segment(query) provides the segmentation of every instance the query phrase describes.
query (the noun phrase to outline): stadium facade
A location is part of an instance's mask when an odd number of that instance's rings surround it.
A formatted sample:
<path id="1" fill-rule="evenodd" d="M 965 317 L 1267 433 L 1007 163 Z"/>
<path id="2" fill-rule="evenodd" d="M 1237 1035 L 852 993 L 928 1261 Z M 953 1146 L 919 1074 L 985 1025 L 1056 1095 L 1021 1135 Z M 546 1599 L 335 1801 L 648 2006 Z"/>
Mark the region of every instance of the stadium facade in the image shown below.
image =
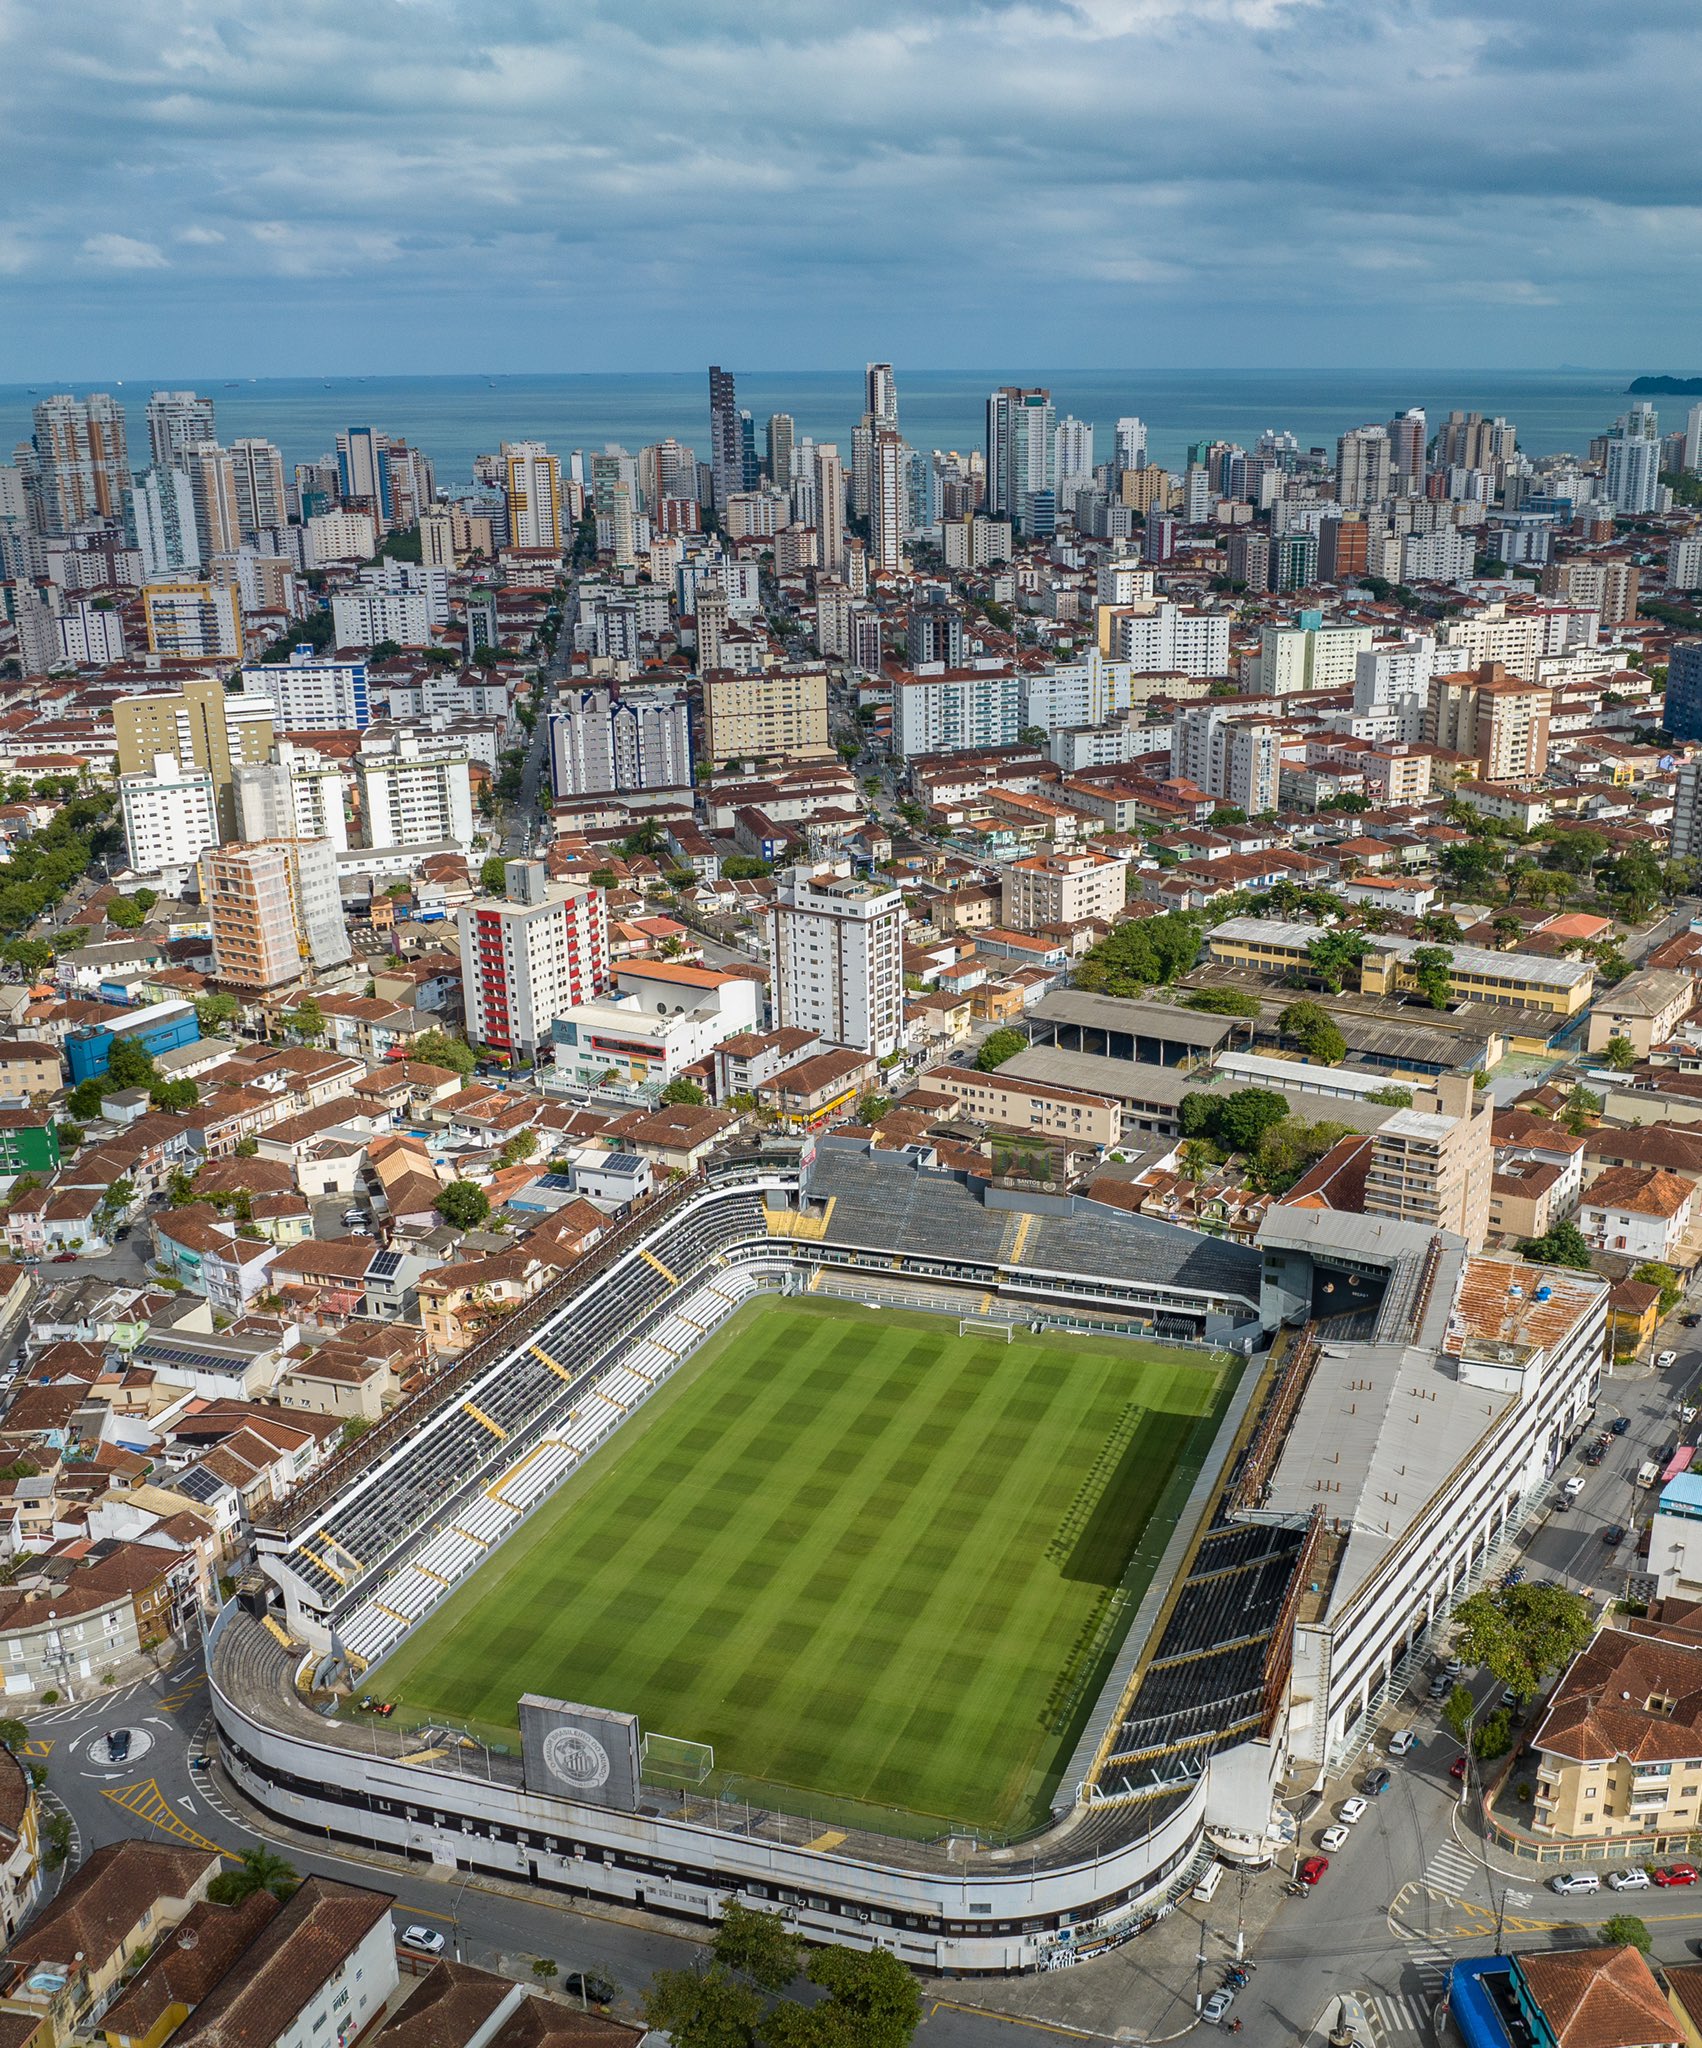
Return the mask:
<path id="1" fill-rule="evenodd" d="M 1303 1245 L 1237 1246 L 1036 1186 L 995 1185 L 943 1169 L 925 1148 L 895 1153 L 832 1137 L 804 1149 L 731 1155 L 654 1196 L 572 1273 L 410 1399 L 283 1504 L 258 1537 L 264 1573 L 219 1615 L 208 1656 L 221 1762 L 249 1799 L 284 1824 L 431 1863 L 690 1918 L 713 1920 L 728 1895 L 787 1913 L 810 1940 L 889 1945 L 910 1964 L 945 1971 L 1006 1972 L 1069 1961 L 1136 1932 L 1178 1896 L 1213 1842 L 1266 1858 L 1282 1771 L 1352 1729 L 1413 1644 L 1416 1612 L 1406 1593 L 1359 1644 L 1357 1700 L 1318 1699 L 1319 1588 L 1365 1554 L 1287 1456 L 1297 1412 L 1329 1394 L 1313 1319 L 1320 1298 L 1351 1270 L 1354 1311 L 1400 1350 L 1445 1361 L 1471 1259 L 1444 1235 L 1371 1254 L 1335 1243 L 1360 1217 L 1309 1223 Z M 1023 1841 L 919 1840 L 719 1801 L 682 1783 L 644 1783 L 619 1801 L 587 1788 L 585 1736 L 563 1727 L 514 1756 L 436 1731 L 324 1718 L 322 1686 L 336 1677 L 382 1688 L 382 1661 L 712 1332 L 761 1291 L 808 1289 L 971 1316 L 1166 1338 L 1264 1356 L 1246 1371 L 1057 1791 L 1051 1824 Z M 1499 1459 L 1495 1508 L 1502 1522 L 1588 1404 L 1572 1325 L 1537 1364 L 1496 1362 L 1502 1415 L 1537 1400 L 1554 1429 L 1514 1431 L 1524 1462 Z M 1379 1565 L 1417 1550 L 1433 1523 L 1424 1516 L 1383 1543 Z M 1444 1582 L 1461 1590 L 1490 1555 L 1485 1544 Z M 1582 1281 L 1573 1321 L 1603 1312 Z"/>

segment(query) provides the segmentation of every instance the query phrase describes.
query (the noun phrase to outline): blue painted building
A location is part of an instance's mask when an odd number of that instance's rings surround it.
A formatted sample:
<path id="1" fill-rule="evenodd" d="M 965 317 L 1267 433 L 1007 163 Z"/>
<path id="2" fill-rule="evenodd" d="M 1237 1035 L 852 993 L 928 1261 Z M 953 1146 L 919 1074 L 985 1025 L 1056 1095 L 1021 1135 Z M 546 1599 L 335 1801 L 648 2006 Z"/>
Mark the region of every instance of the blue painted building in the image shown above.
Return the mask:
<path id="1" fill-rule="evenodd" d="M 72 1085 L 107 1074 L 113 1045 L 118 1038 L 131 1040 L 152 1056 L 198 1041 L 199 1025 L 193 1005 L 185 1001 L 175 1000 L 148 1006 L 113 1024 L 87 1028 L 67 1036 L 66 1049 Z"/>
<path id="2" fill-rule="evenodd" d="M 1632 1946 L 1597 1946 L 1463 1959 L 1452 1966 L 1447 1995 L 1448 2014 L 1467 2048 L 1566 2048 L 1585 2043 L 1598 2048 L 1687 2048 L 1691 2038 L 1641 1953 Z"/>
<path id="3" fill-rule="evenodd" d="M 1702 739 L 1702 641 L 1685 641 L 1675 645 L 1670 652 L 1665 696 L 1664 729 L 1675 738 L 1689 740 Z"/>

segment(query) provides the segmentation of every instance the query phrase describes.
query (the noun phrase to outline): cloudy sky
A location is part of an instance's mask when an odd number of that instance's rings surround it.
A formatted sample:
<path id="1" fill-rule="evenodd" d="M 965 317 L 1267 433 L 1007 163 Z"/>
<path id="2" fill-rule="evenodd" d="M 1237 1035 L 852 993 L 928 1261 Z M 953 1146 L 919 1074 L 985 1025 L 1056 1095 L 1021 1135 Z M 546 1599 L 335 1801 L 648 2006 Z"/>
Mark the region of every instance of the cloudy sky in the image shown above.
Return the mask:
<path id="1" fill-rule="evenodd" d="M 0 0 L 0 381 L 142 375 L 179 366 L 249 374 L 688 368 L 712 356 L 753 366 L 830 368 L 882 355 L 915 364 L 1608 366 L 1702 372 L 1702 226 L 1695 105 L 1702 66 L 1695 0 L 1493 0 L 520 0 Z"/>

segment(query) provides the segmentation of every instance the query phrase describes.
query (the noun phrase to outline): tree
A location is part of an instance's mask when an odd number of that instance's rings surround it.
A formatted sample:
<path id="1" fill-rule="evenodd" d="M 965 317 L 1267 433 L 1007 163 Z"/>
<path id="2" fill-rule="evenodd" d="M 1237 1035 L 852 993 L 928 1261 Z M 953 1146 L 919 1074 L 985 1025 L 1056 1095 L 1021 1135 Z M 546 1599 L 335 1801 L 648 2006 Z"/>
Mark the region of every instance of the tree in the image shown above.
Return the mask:
<path id="1" fill-rule="evenodd" d="M 179 1208 L 190 1205 L 198 1199 L 191 1175 L 181 1168 L 174 1168 L 168 1177 L 166 1192 L 168 1207 Z"/>
<path id="2" fill-rule="evenodd" d="M 748 1908 L 730 1897 L 711 1946 L 717 1966 L 745 1977 L 760 1990 L 777 1993 L 789 1985 L 798 1972 L 802 1939 L 787 1928 L 781 1915 Z"/>
<path id="3" fill-rule="evenodd" d="M 1286 1098 L 1270 1090 L 1251 1088 L 1216 1096 L 1205 1090 L 1184 1095 L 1178 1116 L 1182 1137 L 1205 1137 L 1227 1150 L 1253 1154 L 1265 1132 L 1289 1116 Z"/>
<path id="4" fill-rule="evenodd" d="M 183 1079 L 156 1082 L 150 1091 L 150 1101 L 156 1109 L 172 1112 L 184 1112 L 196 1106 L 199 1098 L 198 1086 L 192 1079 Z"/>
<path id="5" fill-rule="evenodd" d="M 503 856 L 496 854 L 485 858 L 480 869 L 480 885 L 488 894 L 501 894 L 506 886 L 506 864 Z"/>
<path id="6" fill-rule="evenodd" d="M 41 940 L 15 939 L 0 949 L 0 957 L 31 980 L 38 978 L 54 959 L 52 947 Z"/>
<path id="7" fill-rule="evenodd" d="M 1636 1064 L 1637 1056 L 1636 1051 L 1630 1040 L 1620 1034 L 1614 1034 L 1607 1042 L 1602 1056 L 1606 1065 L 1613 1071 L 1626 1072 Z"/>
<path id="8" fill-rule="evenodd" d="M 1683 1290 L 1675 1270 L 1665 1262 L 1651 1261 L 1637 1267 L 1632 1276 L 1634 1280 L 1659 1287 L 1660 1291 L 1659 1313 L 1663 1318 L 1672 1312 L 1683 1298 Z"/>
<path id="9" fill-rule="evenodd" d="M 1476 1704 L 1470 1689 L 1462 1684 L 1456 1684 L 1448 1694 L 1442 1709 L 1443 1717 L 1448 1727 L 1463 1744 L 1475 1717 Z"/>
<path id="10" fill-rule="evenodd" d="M 109 1220 L 120 1216 L 136 1201 L 137 1191 L 135 1184 L 131 1179 L 121 1176 L 107 1187 L 101 1198 L 99 1210 Z"/>
<path id="11" fill-rule="evenodd" d="M 1416 989 L 1434 1010 L 1446 1008 L 1450 993 L 1454 955 L 1447 948 L 1436 946 L 1421 946 L 1414 951 L 1408 963 Z"/>
<path id="12" fill-rule="evenodd" d="M 0 1745 L 13 1752 L 21 1750 L 30 1738 L 26 1724 L 14 1718 L 0 1719 Z"/>
<path id="13" fill-rule="evenodd" d="M 341 1447 L 347 1449 L 360 1439 L 373 1426 L 369 1418 L 357 1415 L 349 1418 L 344 1422 L 341 1432 Z"/>
<path id="14" fill-rule="evenodd" d="M 1556 1582 L 1532 1582 L 1478 1592 L 1463 1602 L 1455 1612 L 1457 1652 L 1465 1663 L 1485 1665 L 1496 1679 L 1522 1699 L 1532 1699 L 1549 1673 L 1563 1668 L 1590 1640 L 1595 1628 L 1591 1602 Z"/>
<path id="15" fill-rule="evenodd" d="M 1412 1106 L 1413 1091 L 1407 1087 L 1391 1084 L 1372 1090 L 1364 1100 L 1374 1104 L 1399 1108 Z"/>
<path id="16" fill-rule="evenodd" d="M 1605 1945 L 1613 1947 L 1631 1946 L 1646 1956 L 1652 1951 L 1652 1936 L 1644 1921 L 1636 1915 L 1621 1913 L 1612 1916 L 1601 1926 L 1601 1939 Z"/>
<path id="17" fill-rule="evenodd" d="M 258 1150 L 258 1140 L 250 1135 L 239 1140 L 234 1149 L 234 1156 L 245 1158 L 257 1156 Z"/>
<path id="18" fill-rule="evenodd" d="M 1491 930 L 1495 938 L 1497 946 L 1504 950 L 1512 946 L 1523 934 L 1523 921 L 1516 915 L 1504 912 L 1495 916 L 1491 921 Z"/>
<path id="19" fill-rule="evenodd" d="M 409 1059 L 451 1070 L 463 1079 L 471 1074 L 477 1062 L 473 1049 L 463 1040 L 451 1036 L 439 1029 L 431 1029 L 422 1034 L 409 1049 Z"/>
<path id="20" fill-rule="evenodd" d="M 140 910 L 147 914 L 160 899 L 158 893 L 149 887 L 144 887 L 133 892 L 131 898 Z"/>
<path id="21" fill-rule="evenodd" d="M 994 1071 L 1007 1061 L 1028 1048 L 1028 1039 L 1025 1033 L 1012 1027 L 1004 1027 L 991 1032 L 978 1051 L 975 1064 L 978 1070 L 985 1072 Z"/>
<path id="22" fill-rule="evenodd" d="M 1262 1134 L 1249 1178 L 1261 1192 L 1282 1195 L 1341 1139 L 1352 1134 L 1350 1125 L 1323 1119 L 1310 1123 L 1299 1117 L 1290 1116 L 1273 1124 Z"/>
<path id="23" fill-rule="evenodd" d="M 722 861 L 720 871 L 723 879 L 735 881 L 761 879 L 771 875 L 773 871 L 771 863 L 755 856 L 745 855 L 734 855 Z"/>
<path id="24" fill-rule="evenodd" d="M 1457 944 L 1462 936 L 1462 929 L 1457 918 L 1445 911 L 1430 910 L 1418 920 L 1418 933 L 1426 939 L 1441 944 Z"/>
<path id="25" fill-rule="evenodd" d="M 1357 984 L 1360 966 L 1370 950 L 1369 942 L 1363 933 L 1338 928 L 1321 932 L 1307 942 L 1307 958 L 1313 971 L 1331 992 L 1339 994 L 1350 978 Z"/>
<path id="26" fill-rule="evenodd" d="M 1154 985 L 1168 986 L 1194 967 L 1200 948 L 1201 921 L 1191 913 L 1171 912 L 1152 917 L 1129 919 L 1088 951 L 1075 974 L 1076 986 L 1095 992 L 1125 996 L 1141 996 Z"/>
<path id="27" fill-rule="evenodd" d="M 906 2048 L 922 2018 L 922 1996 L 915 1976 L 888 1950 L 878 1947 L 866 1952 L 828 1946 L 811 1953 L 806 1975 L 827 1993 L 827 2004 L 839 2024 L 835 2032 L 848 2048 Z"/>
<path id="28" fill-rule="evenodd" d="M 1481 889 L 1500 871 L 1503 856 L 1491 842 L 1481 839 L 1472 839 L 1445 847 L 1441 857 L 1443 873 L 1455 884 L 1468 889 Z"/>
<path id="29" fill-rule="evenodd" d="M 220 1029 L 236 1020 L 240 1013 L 240 1005 L 236 997 L 225 993 L 216 993 L 195 998 L 195 1008 L 199 1027 L 204 1034 L 215 1035 Z"/>
<path id="30" fill-rule="evenodd" d="M 1522 1242 L 1519 1249 L 1522 1256 L 1536 1263 L 1589 1271 L 1591 1263 L 1591 1249 L 1576 1224 L 1568 1220 L 1553 1225 L 1542 1237 Z"/>
<path id="31" fill-rule="evenodd" d="M 762 2007 L 756 1991 L 717 1965 L 705 1970 L 659 1970 L 639 2001 L 648 2028 L 668 2033 L 676 2048 L 752 2048 Z"/>
<path id="32" fill-rule="evenodd" d="M 311 996 L 303 999 L 294 1010 L 286 1013 L 282 1021 L 303 1043 L 314 1043 L 325 1035 L 326 1023 L 324 1013 L 317 999 Z"/>
<path id="33" fill-rule="evenodd" d="M 1346 1056 L 1347 1046 L 1342 1033 L 1323 1006 L 1311 1000 L 1302 1000 L 1286 1007 L 1279 1018 L 1279 1029 L 1284 1037 L 1296 1046 L 1308 1060 L 1328 1065 L 1336 1064 Z"/>
<path id="34" fill-rule="evenodd" d="M 1572 1135 L 1581 1135 L 1590 1127 L 1592 1119 L 1600 1114 L 1603 1104 L 1602 1097 L 1577 1083 L 1568 1095 L 1562 1121 Z"/>
<path id="35" fill-rule="evenodd" d="M 118 896 L 106 905 L 105 914 L 107 922 L 116 928 L 128 930 L 140 929 L 145 921 L 145 914 L 133 898 Z"/>
<path id="36" fill-rule="evenodd" d="M 559 1965 L 553 1958 L 542 1957 L 533 1959 L 530 1967 L 533 1974 L 546 1989 L 559 1975 Z"/>
<path id="37" fill-rule="evenodd" d="M 286 1860 L 260 1844 L 244 1853 L 236 1867 L 213 1878 L 206 1895 L 216 1903 L 235 1904 L 260 1891 L 268 1891 L 281 1900 L 287 1900 L 300 1885 L 299 1874 Z"/>
<path id="38" fill-rule="evenodd" d="M 65 1105 L 72 1116 L 81 1119 L 90 1119 L 100 1116 L 102 1107 L 103 1092 L 100 1080 L 93 1076 L 79 1083 L 68 1092 Z"/>
<path id="39" fill-rule="evenodd" d="M 504 1166 L 519 1164 L 532 1157 L 538 1149 L 538 1138 L 536 1132 L 528 1129 L 516 1133 L 504 1143 L 498 1154 L 499 1163 Z"/>
<path id="40" fill-rule="evenodd" d="M 1192 991 L 1182 999 L 1182 1006 L 1200 1012 L 1246 1018 L 1256 1018 L 1262 1013 L 1259 999 L 1248 991 L 1206 988 Z"/>
<path id="41" fill-rule="evenodd" d="M 696 1083 L 682 1076 L 668 1082 L 660 1092 L 660 1100 L 665 1103 L 689 1106 L 702 1106 L 707 1101 L 703 1089 Z"/>
<path id="42" fill-rule="evenodd" d="M 857 1107 L 857 1122 L 866 1125 L 874 1125 L 891 1112 L 893 1105 L 892 1097 L 870 1089 L 860 1096 Z"/>
<path id="43" fill-rule="evenodd" d="M 113 1040 L 108 1059 L 107 1080 L 112 1089 L 120 1090 L 138 1087 L 149 1090 L 159 1077 L 154 1060 L 136 1040 L 126 1037 L 120 1037 Z"/>
<path id="44" fill-rule="evenodd" d="M 445 1222 L 456 1228 L 467 1230 L 476 1228 L 488 1219 L 490 1212 L 489 1198 L 481 1187 L 464 1180 L 456 1180 L 443 1188 L 435 1199 L 434 1207 Z"/>
<path id="45" fill-rule="evenodd" d="M 60 1121 L 55 1124 L 55 1135 L 62 1152 L 72 1151 L 83 1143 L 86 1134 L 82 1126 L 66 1121 Z"/>

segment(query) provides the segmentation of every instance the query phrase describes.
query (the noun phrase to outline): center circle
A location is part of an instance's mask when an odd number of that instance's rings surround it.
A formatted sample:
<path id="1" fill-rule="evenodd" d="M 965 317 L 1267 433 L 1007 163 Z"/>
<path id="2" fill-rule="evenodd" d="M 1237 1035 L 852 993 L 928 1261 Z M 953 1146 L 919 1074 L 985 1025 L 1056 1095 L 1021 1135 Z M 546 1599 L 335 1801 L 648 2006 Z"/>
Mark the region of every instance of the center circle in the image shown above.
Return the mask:
<path id="1" fill-rule="evenodd" d="M 577 1791 L 592 1791 L 604 1785 L 609 1779 L 611 1767 L 609 1756 L 601 1744 L 586 1731 L 574 1728 L 557 1728 L 546 1737 L 543 1747 L 544 1761 L 551 1774 Z"/>

